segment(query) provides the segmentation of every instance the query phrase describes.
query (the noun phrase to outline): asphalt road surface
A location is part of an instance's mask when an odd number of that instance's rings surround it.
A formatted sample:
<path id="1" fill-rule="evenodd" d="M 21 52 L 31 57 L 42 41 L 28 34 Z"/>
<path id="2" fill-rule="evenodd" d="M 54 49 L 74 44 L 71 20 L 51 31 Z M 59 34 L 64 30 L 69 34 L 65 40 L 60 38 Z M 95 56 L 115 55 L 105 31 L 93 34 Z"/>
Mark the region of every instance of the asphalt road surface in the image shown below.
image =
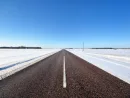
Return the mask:
<path id="1" fill-rule="evenodd" d="M 59 52 L 35 64 L 11 76 L 0 81 L 0 98 L 94 98 L 130 98 L 130 85 L 100 69 L 91 64 L 72 54 L 65 50 L 63 50 Z"/>

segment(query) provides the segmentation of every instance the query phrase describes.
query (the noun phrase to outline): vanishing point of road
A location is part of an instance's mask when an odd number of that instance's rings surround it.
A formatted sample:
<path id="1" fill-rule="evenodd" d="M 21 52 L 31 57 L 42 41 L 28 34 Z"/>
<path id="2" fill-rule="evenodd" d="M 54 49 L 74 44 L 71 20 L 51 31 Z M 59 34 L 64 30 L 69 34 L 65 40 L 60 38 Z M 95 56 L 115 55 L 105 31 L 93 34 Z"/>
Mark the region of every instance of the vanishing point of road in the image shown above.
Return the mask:
<path id="1" fill-rule="evenodd" d="M 130 98 L 130 84 L 126 83 L 119 79 L 100 69 L 86 61 L 65 50 L 62 50 L 58 52 L 37 63 L 36 63 L 29 67 L 15 74 L 0 81 L 0 98 Z"/>

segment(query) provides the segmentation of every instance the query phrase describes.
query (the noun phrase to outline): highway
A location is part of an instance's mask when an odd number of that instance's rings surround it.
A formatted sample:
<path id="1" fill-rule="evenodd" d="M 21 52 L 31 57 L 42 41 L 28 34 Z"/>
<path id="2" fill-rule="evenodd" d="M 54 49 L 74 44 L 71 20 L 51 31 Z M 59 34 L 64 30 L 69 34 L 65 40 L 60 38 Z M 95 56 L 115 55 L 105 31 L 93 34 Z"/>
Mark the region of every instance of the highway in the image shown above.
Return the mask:
<path id="1" fill-rule="evenodd" d="M 29 67 L 19 72 L 0 81 L 0 98 L 130 98 L 130 84 L 127 83 L 119 79 L 100 69 L 95 66 L 84 60 L 65 50 L 62 50 Z"/>

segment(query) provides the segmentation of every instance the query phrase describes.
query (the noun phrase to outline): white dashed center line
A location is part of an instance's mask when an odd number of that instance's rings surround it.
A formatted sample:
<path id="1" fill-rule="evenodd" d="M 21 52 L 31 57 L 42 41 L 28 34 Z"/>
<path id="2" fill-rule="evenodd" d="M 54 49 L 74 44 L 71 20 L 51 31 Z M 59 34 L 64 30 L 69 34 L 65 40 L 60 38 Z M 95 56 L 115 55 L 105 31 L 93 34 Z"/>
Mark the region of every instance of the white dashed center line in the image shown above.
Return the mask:
<path id="1" fill-rule="evenodd" d="M 66 88 L 67 84 L 66 82 L 66 78 L 65 65 L 65 56 L 63 56 L 63 88 Z"/>

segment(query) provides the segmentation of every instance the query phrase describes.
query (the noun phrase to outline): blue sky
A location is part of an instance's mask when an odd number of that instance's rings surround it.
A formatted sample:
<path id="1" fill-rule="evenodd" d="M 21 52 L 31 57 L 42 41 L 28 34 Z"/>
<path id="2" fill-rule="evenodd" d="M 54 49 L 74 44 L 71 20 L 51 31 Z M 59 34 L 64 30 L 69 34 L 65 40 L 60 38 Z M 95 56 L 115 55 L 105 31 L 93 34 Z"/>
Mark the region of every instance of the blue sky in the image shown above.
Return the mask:
<path id="1" fill-rule="evenodd" d="M 18 46 L 23 45 L 30 46 L 53 47 L 63 47 L 61 48 L 70 47 L 82 47 L 82 43 L 84 42 L 86 47 L 130 47 L 130 1 L 128 0 L 0 0 L 0 46 Z"/>

